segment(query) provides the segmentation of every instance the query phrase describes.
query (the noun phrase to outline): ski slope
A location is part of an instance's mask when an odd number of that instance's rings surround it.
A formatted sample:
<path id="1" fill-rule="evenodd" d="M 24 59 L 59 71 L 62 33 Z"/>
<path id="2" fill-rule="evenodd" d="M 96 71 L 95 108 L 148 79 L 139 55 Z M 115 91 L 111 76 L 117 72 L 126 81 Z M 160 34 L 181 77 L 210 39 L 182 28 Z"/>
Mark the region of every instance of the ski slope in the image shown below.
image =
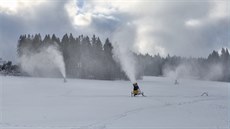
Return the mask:
<path id="1" fill-rule="evenodd" d="M 63 79 L 51 78 L 7 77 L 9 76 L 0 76 L 0 95 L 1 99 L 0 108 L 1 117 L 0 122 L 0 129 L 229 129 L 229 106 L 230 100 L 228 95 L 229 83 L 192 80 L 179 80 L 179 84 L 175 85 L 173 80 L 169 78 L 151 77 L 146 77 L 142 80 L 138 81 L 140 87 L 147 97 L 130 97 L 130 93 L 132 89 L 132 84 L 128 81 L 107 81 L 95 80 L 69 79 L 64 84 Z M 201 96 L 203 92 L 208 92 L 208 96 Z"/>

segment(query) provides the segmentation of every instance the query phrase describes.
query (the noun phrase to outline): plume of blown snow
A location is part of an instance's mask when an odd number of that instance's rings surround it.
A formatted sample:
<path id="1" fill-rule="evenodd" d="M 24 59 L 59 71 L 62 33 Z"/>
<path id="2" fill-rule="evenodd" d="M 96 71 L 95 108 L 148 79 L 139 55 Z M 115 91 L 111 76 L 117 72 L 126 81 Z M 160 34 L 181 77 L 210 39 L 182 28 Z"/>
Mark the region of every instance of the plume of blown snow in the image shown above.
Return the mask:
<path id="1" fill-rule="evenodd" d="M 116 31 L 112 39 L 114 44 L 113 45 L 113 56 L 115 60 L 119 63 L 122 69 L 125 73 L 129 79 L 132 83 L 136 82 L 136 61 L 132 52 L 133 46 L 135 42 L 134 40 L 135 34 L 135 30 L 133 26 L 132 28 L 130 24 L 123 26 Z M 131 36 L 129 35 L 133 35 L 132 38 L 127 38 Z"/>
<path id="2" fill-rule="evenodd" d="M 173 79 L 177 79 L 175 80 L 182 78 L 194 78 L 192 75 L 192 67 L 190 65 L 182 63 L 183 64 L 179 64 L 176 68 L 171 68 L 173 67 L 168 66 L 163 69 L 163 75 L 169 77 Z"/>
<path id="3" fill-rule="evenodd" d="M 223 78 L 224 74 L 223 76 L 224 72 L 223 74 L 223 66 L 220 64 L 210 64 L 209 69 L 207 76 L 205 76 L 205 79 L 208 80 L 221 80 L 219 79 Z"/>
<path id="4" fill-rule="evenodd" d="M 205 67 L 200 67 L 198 64 L 194 63 L 187 63 L 183 62 L 178 65 L 179 66 L 174 67 L 166 66 L 163 70 L 163 75 L 177 80 L 178 79 L 184 78 L 191 79 L 202 79 L 215 81 L 220 80 L 223 76 L 223 66 L 220 64 L 216 63 L 210 64 L 204 68 Z"/>
<path id="5" fill-rule="evenodd" d="M 118 63 L 120 63 L 121 66 L 123 71 L 124 71 L 129 79 L 132 83 L 136 82 L 136 76 L 135 65 L 136 63 L 133 56 L 131 51 L 126 50 L 124 47 L 118 45 L 120 44 L 116 43 L 112 46 L 114 46 L 113 50 L 114 58 Z"/>
<path id="6" fill-rule="evenodd" d="M 47 47 L 42 48 L 38 53 L 35 53 L 25 54 L 20 57 L 20 63 L 22 70 L 31 76 L 50 77 L 60 77 L 60 73 L 64 79 L 65 78 L 66 78 L 65 66 L 62 53 L 59 51 L 58 46 L 54 44 L 55 45 L 50 45 Z"/>

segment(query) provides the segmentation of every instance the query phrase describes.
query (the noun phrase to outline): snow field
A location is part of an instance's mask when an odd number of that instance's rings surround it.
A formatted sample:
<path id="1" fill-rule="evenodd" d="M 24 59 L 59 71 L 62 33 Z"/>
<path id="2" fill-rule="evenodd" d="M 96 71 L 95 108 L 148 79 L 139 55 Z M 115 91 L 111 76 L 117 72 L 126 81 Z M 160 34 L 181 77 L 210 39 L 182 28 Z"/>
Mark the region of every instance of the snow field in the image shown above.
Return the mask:
<path id="1" fill-rule="evenodd" d="M 1 76 L 0 108 L 1 110 L 0 129 L 229 129 L 228 121 L 229 101 L 228 91 L 229 83 L 192 80 L 179 80 L 179 85 L 174 85 L 174 80 L 169 78 L 153 77 L 146 77 L 142 80 L 138 81 L 140 87 L 147 97 L 129 97 L 132 90 L 132 84 L 128 81 L 110 81 L 94 80 L 72 79 L 68 79 L 67 83 L 63 83 L 63 79 L 53 78 L 38 78 Z M 203 92 L 208 92 L 208 96 L 201 96 Z"/>

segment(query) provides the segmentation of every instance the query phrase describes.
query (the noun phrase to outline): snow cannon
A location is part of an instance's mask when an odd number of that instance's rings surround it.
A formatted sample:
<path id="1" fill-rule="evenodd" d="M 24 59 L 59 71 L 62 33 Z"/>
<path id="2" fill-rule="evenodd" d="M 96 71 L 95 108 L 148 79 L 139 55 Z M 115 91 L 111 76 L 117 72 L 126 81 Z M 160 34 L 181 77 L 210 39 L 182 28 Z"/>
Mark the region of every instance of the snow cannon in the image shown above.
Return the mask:
<path id="1" fill-rule="evenodd" d="M 177 79 L 176 79 L 174 83 L 176 85 L 180 84 L 179 83 Z"/>
<path id="2" fill-rule="evenodd" d="M 140 89 L 136 81 L 134 84 L 133 82 L 133 91 L 131 92 L 131 96 L 134 97 L 138 95 L 140 95 L 144 96 L 144 94 Z"/>

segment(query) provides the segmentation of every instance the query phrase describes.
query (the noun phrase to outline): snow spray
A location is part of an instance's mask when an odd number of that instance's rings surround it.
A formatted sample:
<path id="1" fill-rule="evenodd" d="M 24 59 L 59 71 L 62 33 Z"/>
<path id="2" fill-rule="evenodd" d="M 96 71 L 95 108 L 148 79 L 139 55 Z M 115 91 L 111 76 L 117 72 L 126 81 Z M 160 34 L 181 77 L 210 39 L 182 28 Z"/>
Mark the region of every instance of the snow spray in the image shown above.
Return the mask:
<path id="1" fill-rule="evenodd" d="M 135 27 L 131 24 L 124 24 L 124 25 L 117 29 L 114 34 L 112 38 L 114 44 L 113 45 L 113 58 L 120 64 L 122 69 L 126 74 L 129 79 L 132 83 L 136 83 L 136 62 L 133 54 L 131 50 L 132 50 L 135 42 L 136 32 Z"/>
<path id="2" fill-rule="evenodd" d="M 66 75 L 65 66 L 62 53 L 58 50 L 58 46 L 54 44 L 55 45 L 50 45 L 47 47 L 42 48 L 38 53 L 31 53 L 22 55 L 19 60 L 20 60 L 20 64 L 23 71 L 32 76 L 48 77 L 52 76 L 56 77 L 61 74 L 64 79 L 66 78 Z M 59 71 L 60 73 L 56 72 Z"/>
<path id="3" fill-rule="evenodd" d="M 129 79 L 132 83 L 136 83 L 136 76 L 135 65 L 136 63 L 133 56 L 131 51 L 125 49 L 125 47 L 118 46 L 120 45 L 116 43 L 112 46 L 114 46 L 113 51 L 114 56 L 113 56 L 115 60 L 119 63 L 120 63 L 122 69 L 126 74 Z"/>
<path id="4" fill-rule="evenodd" d="M 199 68 L 199 64 L 194 63 L 182 62 L 176 67 L 174 67 L 166 66 L 163 70 L 163 75 L 169 77 L 178 81 L 179 79 L 183 78 L 192 79 L 196 79 L 198 78 L 200 73 L 199 74 L 200 69 L 197 68 Z M 206 74 L 203 78 L 207 80 L 218 80 L 223 77 L 223 67 L 222 65 L 217 63 L 218 64 L 210 64 L 208 68 L 209 69 L 205 71 L 203 70 Z M 197 69 L 199 70 L 194 70 L 194 68 Z"/>
<path id="5" fill-rule="evenodd" d="M 63 56 L 59 50 L 58 51 L 57 46 L 49 46 L 46 51 L 47 51 L 47 52 L 50 56 L 52 62 L 53 60 L 53 62 L 60 71 L 64 79 L 64 82 L 66 82 L 66 74 L 65 65 L 64 61 Z"/>

